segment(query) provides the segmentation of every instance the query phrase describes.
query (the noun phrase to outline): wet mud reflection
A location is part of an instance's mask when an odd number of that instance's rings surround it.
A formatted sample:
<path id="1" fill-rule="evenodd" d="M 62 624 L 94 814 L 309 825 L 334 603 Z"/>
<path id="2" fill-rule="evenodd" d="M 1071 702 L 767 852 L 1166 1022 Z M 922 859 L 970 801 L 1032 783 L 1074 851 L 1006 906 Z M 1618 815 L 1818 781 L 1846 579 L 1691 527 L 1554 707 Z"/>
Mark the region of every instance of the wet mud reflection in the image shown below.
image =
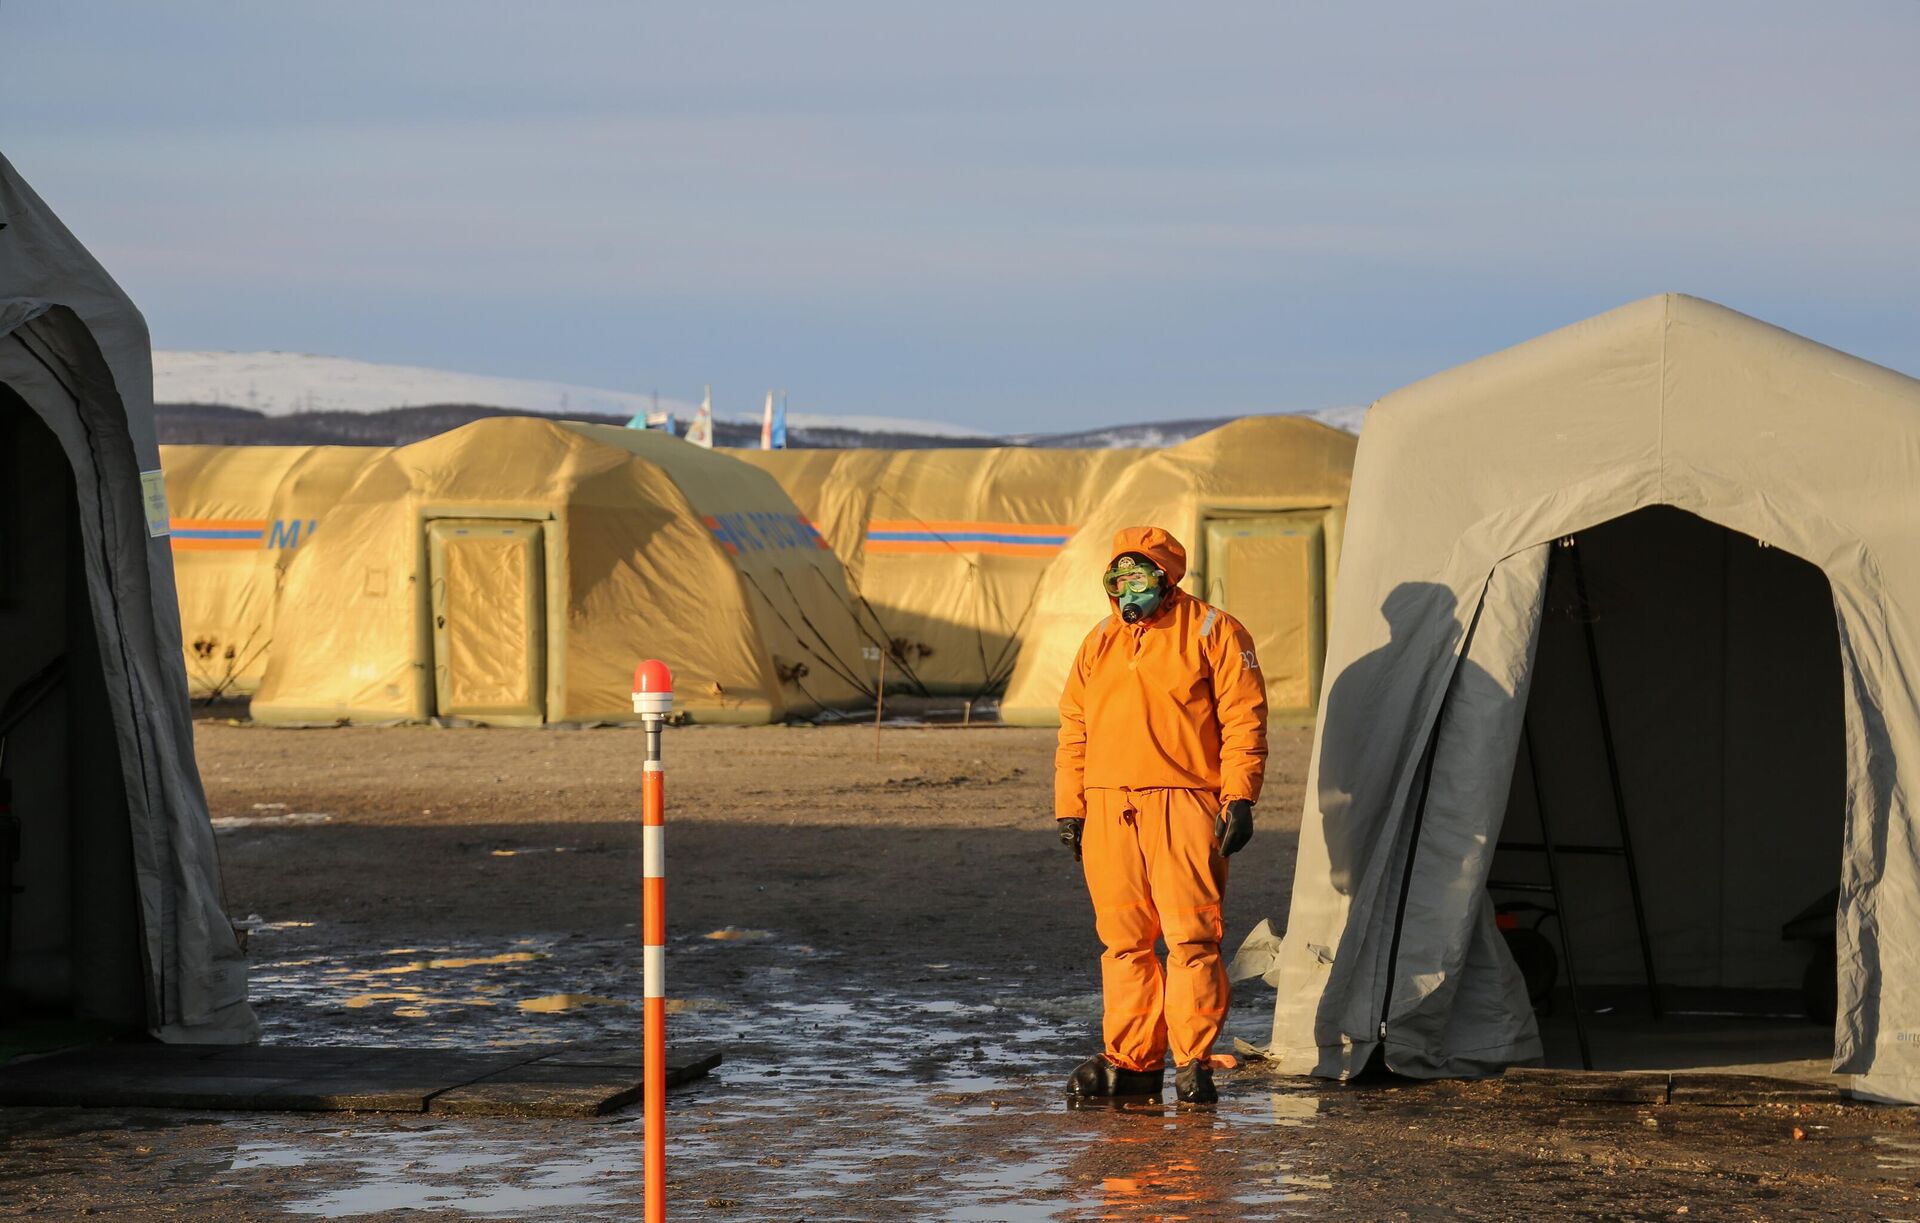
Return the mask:
<path id="1" fill-rule="evenodd" d="M 1098 1031 L 1098 994 L 1003 994 L 1027 982 L 948 962 L 879 970 L 767 931 L 729 928 L 680 936 L 669 951 L 670 1032 L 676 1046 L 724 1048 L 727 1062 L 714 1077 L 674 1095 L 671 1130 L 675 1165 L 723 1187 L 704 1200 L 674 1203 L 682 1217 L 934 1218 L 967 1220 L 1275 1217 L 1308 1201 L 1317 1190 L 1240 1141 L 1247 1130 L 1311 1124 L 1313 1103 L 1226 1078 L 1222 1105 L 1191 1111 L 1166 1100 L 1131 1100 L 1073 1111 L 1064 1097 L 1064 1077 Z M 535 935 L 496 945 L 440 943 L 343 954 L 328 931 L 287 930 L 270 958 L 257 943 L 253 984 L 268 1041 L 460 1047 L 638 1043 L 641 1025 L 639 948 L 619 939 Z M 640 1118 L 629 1114 L 578 1128 L 577 1142 L 535 1160 L 507 1152 L 484 1125 L 358 1127 L 247 1144 L 236 1156 L 236 1172 L 273 1172 L 297 1213 L 340 1217 L 394 1210 L 446 1211 L 451 1216 L 630 1217 L 636 1204 Z"/>
<path id="2" fill-rule="evenodd" d="M 234 1172 L 269 1171 L 281 1177 L 327 1162 L 336 1174 L 344 1163 L 351 1171 L 345 1183 L 286 1202 L 281 1209 L 297 1214 L 339 1218 L 403 1211 L 448 1211 L 479 1217 L 547 1218 L 588 1217 L 596 1206 L 611 1206 L 622 1199 L 624 1186 L 641 1177 L 641 1157 L 638 1143 L 591 1143 L 572 1150 L 534 1150 L 511 1140 L 484 1140 L 437 1128 L 370 1128 L 335 1131 L 326 1142 L 260 1141 L 241 1143 L 230 1166 Z M 492 1175 L 475 1178 L 475 1168 L 497 1169 Z"/>

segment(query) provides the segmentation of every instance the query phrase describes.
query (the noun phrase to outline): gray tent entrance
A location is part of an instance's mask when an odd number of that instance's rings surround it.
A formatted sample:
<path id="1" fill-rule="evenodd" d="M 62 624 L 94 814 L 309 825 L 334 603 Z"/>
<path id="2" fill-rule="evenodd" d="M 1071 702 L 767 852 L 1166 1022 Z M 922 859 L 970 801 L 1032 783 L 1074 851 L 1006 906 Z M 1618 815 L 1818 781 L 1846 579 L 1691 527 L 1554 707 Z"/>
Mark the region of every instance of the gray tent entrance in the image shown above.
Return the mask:
<path id="1" fill-rule="evenodd" d="M 1546 545 L 1504 562 L 1489 583 L 1444 702 L 1415 808 L 1383 1003 L 1388 1029 L 1458 1021 L 1446 992 L 1419 988 L 1461 955 L 1492 960 L 1509 1012 L 1526 1006 L 1511 962 L 1492 926 L 1492 902 L 1532 900 L 1555 912 L 1540 924 L 1560 955 L 1560 984 L 1577 979 L 1587 1005 L 1650 1010 L 1648 963 L 1671 1008 L 1776 1014 L 1800 1009 L 1806 984 L 1832 986 L 1831 907 L 1826 912 L 1827 948 L 1783 937 L 1783 928 L 1832 897 L 1840 881 L 1847 794 L 1843 673 L 1832 589 L 1818 568 L 1779 549 L 1671 507 L 1651 507 L 1581 531 L 1554 550 L 1578 549 L 1578 564 L 1548 562 Z M 1510 885 L 1447 910 L 1431 898 L 1490 883 Z M 1510 1013 L 1494 1026 L 1526 1044 L 1530 1016 Z"/>
<path id="2" fill-rule="evenodd" d="M 11 810 L 0 811 L 0 1022 L 86 1020 L 137 1030 L 148 1024 L 130 820 L 98 640 L 90 610 L 74 474 L 57 438 L 17 394 L 0 382 L 0 623 L 8 645 L 0 659 L 0 786 Z"/>

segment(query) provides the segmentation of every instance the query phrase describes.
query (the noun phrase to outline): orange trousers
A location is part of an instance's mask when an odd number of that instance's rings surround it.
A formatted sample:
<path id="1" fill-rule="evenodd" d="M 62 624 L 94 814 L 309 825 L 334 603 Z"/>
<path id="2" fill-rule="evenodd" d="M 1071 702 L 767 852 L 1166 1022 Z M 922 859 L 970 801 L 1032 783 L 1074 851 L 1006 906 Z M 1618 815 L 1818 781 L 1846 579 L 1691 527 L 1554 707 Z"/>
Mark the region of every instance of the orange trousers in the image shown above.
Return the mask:
<path id="1" fill-rule="evenodd" d="M 1082 864 L 1105 952 L 1101 960 L 1104 1005 L 1103 1032 L 1106 1057 L 1117 1066 L 1132 1070 L 1159 1070 L 1171 1049 L 1176 1066 L 1208 1056 L 1224 1022 L 1230 989 L 1219 951 L 1223 933 L 1221 908 L 1228 868 L 1212 840 L 1219 803 L 1212 792 L 1184 789 L 1087 789 Z M 1168 951 L 1164 970 L 1156 951 L 1156 941 L 1163 937 Z"/>

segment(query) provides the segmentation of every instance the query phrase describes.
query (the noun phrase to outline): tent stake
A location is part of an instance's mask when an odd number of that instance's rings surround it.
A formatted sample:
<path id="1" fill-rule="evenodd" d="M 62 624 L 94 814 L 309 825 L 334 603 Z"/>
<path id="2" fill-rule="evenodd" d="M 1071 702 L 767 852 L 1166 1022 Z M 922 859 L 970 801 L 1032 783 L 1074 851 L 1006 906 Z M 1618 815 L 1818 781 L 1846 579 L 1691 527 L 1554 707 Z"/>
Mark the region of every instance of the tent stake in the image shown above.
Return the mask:
<path id="1" fill-rule="evenodd" d="M 881 731 L 884 709 L 884 694 L 887 650 L 880 651 L 878 680 L 876 686 L 876 704 L 874 750 L 875 761 L 880 759 Z"/>

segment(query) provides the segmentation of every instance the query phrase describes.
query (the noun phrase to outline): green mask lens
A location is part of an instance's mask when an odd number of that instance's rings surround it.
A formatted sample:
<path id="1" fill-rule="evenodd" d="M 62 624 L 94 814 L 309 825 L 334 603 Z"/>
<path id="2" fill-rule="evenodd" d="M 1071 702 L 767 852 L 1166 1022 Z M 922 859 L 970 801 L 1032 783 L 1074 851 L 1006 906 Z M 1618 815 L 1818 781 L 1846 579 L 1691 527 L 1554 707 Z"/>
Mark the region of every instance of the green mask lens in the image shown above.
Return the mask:
<path id="1" fill-rule="evenodd" d="M 1109 596 L 1117 599 L 1128 593 L 1144 593 L 1159 586 L 1162 575 L 1160 571 L 1141 567 L 1132 557 L 1121 557 L 1114 567 L 1103 575 L 1103 586 Z"/>

